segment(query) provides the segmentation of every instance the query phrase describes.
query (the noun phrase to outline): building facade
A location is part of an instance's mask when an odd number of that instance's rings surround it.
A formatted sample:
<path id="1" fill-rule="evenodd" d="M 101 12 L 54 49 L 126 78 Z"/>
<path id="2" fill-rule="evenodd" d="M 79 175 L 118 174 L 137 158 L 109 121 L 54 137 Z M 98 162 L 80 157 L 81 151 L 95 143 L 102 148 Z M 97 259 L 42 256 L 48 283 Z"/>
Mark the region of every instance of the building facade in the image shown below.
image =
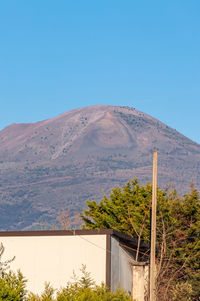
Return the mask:
<path id="1" fill-rule="evenodd" d="M 71 281 L 74 273 L 79 277 L 82 265 L 86 265 L 86 270 L 91 273 L 91 278 L 98 284 L 104 283 L 111 288 L 112 292 L 116 290 L 118 286 L 125 289 L 130 294 L 137 294 L 137 279 L 139 274 L 134 272 L 138 270 L 137 266 L 144 266 L 144 263 L 135 263 L 135 257 L 137 246 L 137 240 L 111 229 L 105 229 L 101 230 L 76 230 L 34 231 L 0 232 L 0 242 L 2 242 L 5 248 L 3 261 L 15 257 L 14 261 L 10 265 L 11 269 L 15 271 L 20 270 L 27 280 L 27 289 L 35 293 L 40 293 L 43 291 L 45 282 L 49 282 L 55 288 L 59 288 L 65 286 L 68 281 Z M 147 250 L 145 245 L 141 244 L 141 252 L 140 261 L 144 261 L 145 254 Z M 138 300 L 141 300 L 138 296 Z"/>

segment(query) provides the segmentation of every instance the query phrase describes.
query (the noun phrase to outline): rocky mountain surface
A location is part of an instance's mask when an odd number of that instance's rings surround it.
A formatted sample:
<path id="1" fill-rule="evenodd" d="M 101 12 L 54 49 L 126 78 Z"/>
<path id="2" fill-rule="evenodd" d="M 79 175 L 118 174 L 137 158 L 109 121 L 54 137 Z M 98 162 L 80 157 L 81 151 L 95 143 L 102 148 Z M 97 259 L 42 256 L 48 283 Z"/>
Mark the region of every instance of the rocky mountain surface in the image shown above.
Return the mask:
<path id="1" fill-rule="evenodd" d="M 87 199 L 99 199 L 113 187 L 117 185 L 121 185 L 131 178 L 138 177 L 141 182 L 151 181 L 152 171 L 152 157 L 153 149 L 158 149 L 158 184 L 164 188 L 170 183 L 175 184 L 178 192 L 183 193 L 187 192 L 192 181 L 200 191 L 200 145 L 192 141 L 168 126 L 153 118 L 132 108 L 124 107 L 98 105 L 69 111 L 57 117 L 32 124 L 13 124 L 0 131 L 0 230 L 34 229 L 46 226 L 50 227 L 59 222 L 57 218 L 63 209 L 74 215 L 84 207 Z"/>

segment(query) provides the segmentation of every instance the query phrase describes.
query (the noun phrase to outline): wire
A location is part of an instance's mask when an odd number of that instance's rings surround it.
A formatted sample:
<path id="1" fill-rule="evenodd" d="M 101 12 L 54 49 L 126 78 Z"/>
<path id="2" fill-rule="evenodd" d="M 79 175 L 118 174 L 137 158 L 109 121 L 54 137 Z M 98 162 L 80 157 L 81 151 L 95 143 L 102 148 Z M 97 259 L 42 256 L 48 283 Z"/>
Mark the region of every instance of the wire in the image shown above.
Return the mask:
<path id="1" fill-rule="evenodd" d="M 95 246 L 95 247 L 99 247 L 98 248 L 103 250 L 109 253 L 114 256 L 117 256 L 119 259 L 120 255 L 118 254 L 113 253 L 111 250 L 110 250 L 106 248 L 104 248 L 92 242 L 84 237 L 80 235 L 75 235 L 78 236 L 82 239 Z M 126 246 L 127 245 L 123 245 L 119 243 L 119 245 L 129 249 L 131 249 L 135 251 L 138 251 L 134 249 Z M 139 253 L 141 253 L 147 256 L 149 256 L 144 253 L 139 251 Z M 123 256 L 126 256 L 123 254 L 122 252 Z"/>

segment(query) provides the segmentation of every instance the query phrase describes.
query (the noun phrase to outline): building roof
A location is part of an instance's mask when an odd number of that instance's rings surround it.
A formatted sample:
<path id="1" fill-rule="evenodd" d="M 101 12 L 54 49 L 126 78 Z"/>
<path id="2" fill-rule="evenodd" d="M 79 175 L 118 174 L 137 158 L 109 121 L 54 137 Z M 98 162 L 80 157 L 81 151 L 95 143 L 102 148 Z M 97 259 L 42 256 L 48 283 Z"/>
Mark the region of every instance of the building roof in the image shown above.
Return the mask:
<path id="1" fill-rule="evenodd" d="M 135 248 L 137 247 L 137 239 L 133 238 L 130 236 L 113 229 L 85 229 L 81 230 L 47 230 L 27 231 L 0 231 L 0 237 L 6 237 L 27 236 L 71 236 L 75 235 L 79 236 L 86 235 L 110 235 L 114 236 L 118 238 L 120 242 L 130 247 Z M 140 246 L 141 251 L 142 249 L 146 251 L 148 249 L 148 245 L 141 241 Z"/>

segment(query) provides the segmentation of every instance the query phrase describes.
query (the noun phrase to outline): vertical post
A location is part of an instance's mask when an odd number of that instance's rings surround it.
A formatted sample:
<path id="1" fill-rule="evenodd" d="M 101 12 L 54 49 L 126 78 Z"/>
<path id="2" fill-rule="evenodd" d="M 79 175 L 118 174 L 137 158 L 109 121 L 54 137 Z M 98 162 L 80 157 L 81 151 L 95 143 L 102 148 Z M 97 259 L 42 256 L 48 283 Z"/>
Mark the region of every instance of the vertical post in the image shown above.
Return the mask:
<path id="1" fill-rule="evenodd" d="M 155 263 L 156 243 L 156 217 L 157 197 L 157 151 L 154 151 L 153 156 L 153 174 L 152 193 L 152 205 L 151 224 L 151 246 L 150 265 L 150 301 L 155 301 L 156 299 L 156 267 Z"/>
<path id="2" fill-rule="evenodd" d="M 111 291 L 111 236 L 112 235 L 108 234 L 106 236 L 106 285 Z"/>

